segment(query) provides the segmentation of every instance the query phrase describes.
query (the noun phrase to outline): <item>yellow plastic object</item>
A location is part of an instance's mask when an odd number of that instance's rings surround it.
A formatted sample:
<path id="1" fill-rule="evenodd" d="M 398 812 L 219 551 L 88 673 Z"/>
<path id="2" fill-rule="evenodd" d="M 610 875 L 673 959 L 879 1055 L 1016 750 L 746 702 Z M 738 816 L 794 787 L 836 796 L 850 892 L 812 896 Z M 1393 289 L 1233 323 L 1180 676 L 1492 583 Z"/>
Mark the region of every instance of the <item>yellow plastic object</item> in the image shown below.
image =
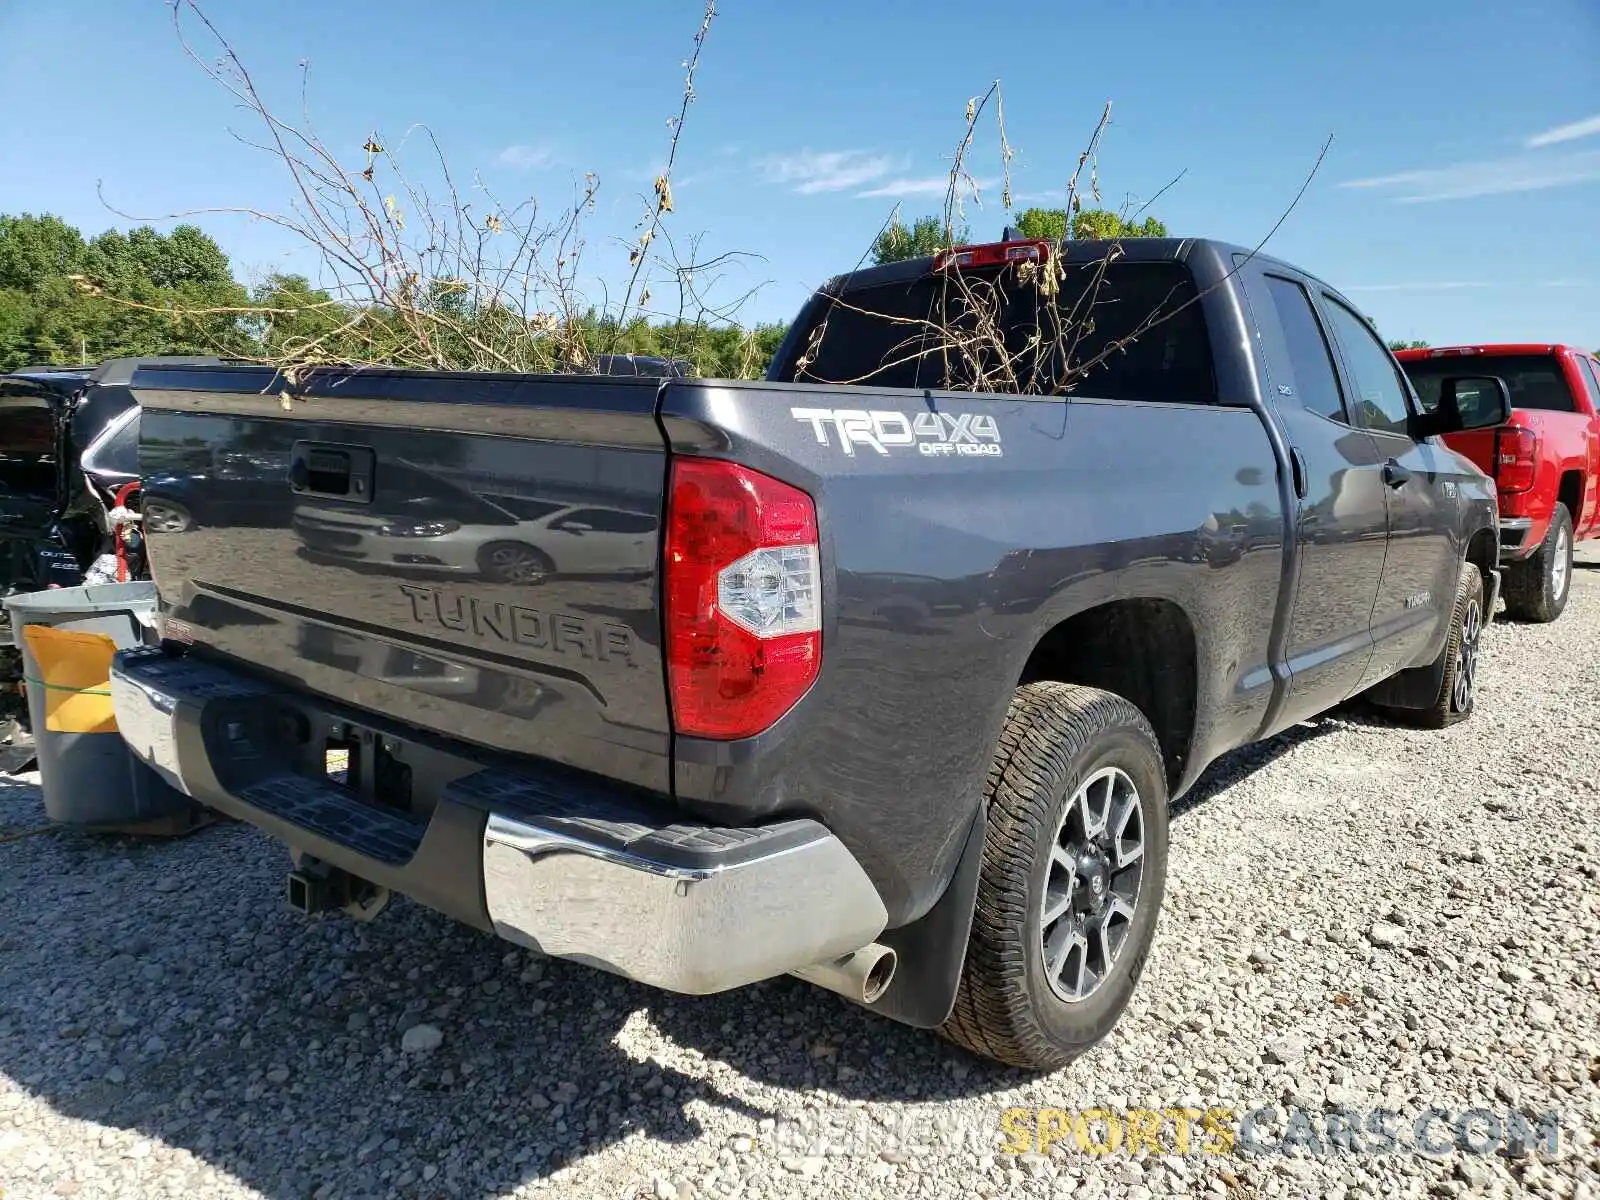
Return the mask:
<path id="1" fill-rule="evenodd" d="M 111 733 L 118 731 L 109 688 L 110 667 L 117 648 L 113 639 L 103 634 L 78 632 L 39 625 L 25 625 L 22 632 L 40 677 L 27 682 L 42 688 L 46 730 L 71 734 Z"/>

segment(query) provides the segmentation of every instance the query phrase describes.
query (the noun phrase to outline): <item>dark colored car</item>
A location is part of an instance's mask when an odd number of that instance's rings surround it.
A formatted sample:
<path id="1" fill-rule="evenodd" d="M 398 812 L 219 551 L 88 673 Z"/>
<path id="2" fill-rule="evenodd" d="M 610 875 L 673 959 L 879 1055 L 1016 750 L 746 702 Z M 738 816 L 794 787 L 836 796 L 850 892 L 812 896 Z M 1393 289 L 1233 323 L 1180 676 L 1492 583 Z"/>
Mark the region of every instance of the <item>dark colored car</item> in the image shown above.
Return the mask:
<path id="1" fill-rule="evenodd" d="M 119 725 L 135 752 L 196 798 L 258 826 L 294 850 L 289 897 L 299 908 L 371 910 L 392 889 L 518 943 L 680 992 L 708 993 L 791 972 L 994 1058 L 1036 1068 L 1062 1063 L 1109 1032 L 1133 992 L 1152 943 L 1166 877 L 1168 808 L 1215 758 L 1362 694 L 1420 725 L 1446 726 L 1472 713 L 1479 640 L 1498 587 L 1494 485 L 1438 436 L 1506 417 L 1503 384 L 1452 380 L 1428 413 L 1372 326 L 1330 285 L 1287 264 L 1216 242 L 1187 239 L 975 247 L 841 276 L 806 304 L 764 381 L 350 371 L 311 373 L 291 409 L 265 368 L 150 368 L 137 374 L 145 458 L 250 446 L 290 458 L 271 502 L 313 505 L 354 525 L 400 500 L 412 463 L 533 499 L 583 486 L 658 534 L 610 539 L 582 573 L 555 566 L 534 581 L 475 576 L 421 580 L 397 568 L 304 559 L 286 526 L 151 532 L 166 644 L 119 656 L 112 682 Z M 1475 386 L 1489 400 L 1465 409 L 1454 398 Z"/>
<path id="2" fill-rule="evenodd" d="M 92 366 L 37 366 L 0 376 L 0 596 L 82 584 L 92 564 L 112 547 L 109 513 L 127 485 L 139 483 L 138 409 L 128 386 L 137 362 L 219 364 L 222 360 L 206 356 L 139 360 L 119 359 Z M 34 758 L 20 660 L 7 619 L 0 609 L 0 772 L 20 769 Z M 126 535 L 126 564 L 131 579 L 146 578 L 140 536 L 135 528 Z"/>

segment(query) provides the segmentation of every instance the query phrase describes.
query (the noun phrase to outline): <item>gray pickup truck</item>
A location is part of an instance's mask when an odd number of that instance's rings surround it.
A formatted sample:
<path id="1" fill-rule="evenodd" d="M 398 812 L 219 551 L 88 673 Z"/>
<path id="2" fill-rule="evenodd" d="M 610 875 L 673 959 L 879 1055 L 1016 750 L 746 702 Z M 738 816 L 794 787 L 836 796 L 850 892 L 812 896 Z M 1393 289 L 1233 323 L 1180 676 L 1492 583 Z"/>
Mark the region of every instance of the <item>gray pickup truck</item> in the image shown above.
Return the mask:
<path id="1" fill-rule="evenodd" d="M 1107 1035 L 1128 1002 L 1151 949 L 1168 863 L 1168 808 L 1215 758 L 1360 695 L 1434 728 L 1470 714 L 1479 641 L 1498 589 L 1494 486 L 1437 435 L 1505 420 L 1504 384 L 1445 385 L 1425 412 L 1374 329 L 1331 286 L 1287 264 L 1212 241 L 1004 243 L 850 273 L 809 300 L 764 381 L 324 370 L 288 384 L 265 366 L 152 366 L 136 375 L 147 502 L 221 458 L 251 466 L 208 484 L 232 499 L 149 538 L 164 620 L 164 647 L 121 654 L 112 678 L 118 722 L 134 751 L 198 800 L 261 828 L 291 848 L 290 902 L 370 918 L 397 892 L 507 940 L 681 993 L 712 993 L 791 973 L 1002 1062 L 1051 1069 Z M 960 331 L 978 326 L 980 290 L 1006 322 L 991 346 Z M 1010 395 L 969 386 L 1022 363 L 1029 382 Z"/>

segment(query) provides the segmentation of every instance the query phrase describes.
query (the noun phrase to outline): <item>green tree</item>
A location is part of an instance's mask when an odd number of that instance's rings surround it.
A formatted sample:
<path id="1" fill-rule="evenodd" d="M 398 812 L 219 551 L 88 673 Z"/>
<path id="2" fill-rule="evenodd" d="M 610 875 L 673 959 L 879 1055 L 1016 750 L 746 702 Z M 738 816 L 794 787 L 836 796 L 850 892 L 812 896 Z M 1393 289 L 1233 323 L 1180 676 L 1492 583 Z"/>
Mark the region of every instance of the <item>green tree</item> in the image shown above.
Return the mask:
<path id="1" fill-rule="evenodd" d="M 84 268 L 89 249 L 80 232 L 53 215 L 36 216 L 24 213 L 20 216 L 0 215 L 0 288 L 29 292 L 49 278 L 63 278 Z"/>
<path id="2" fill-rule="evenodd" d="M 240 311 L 249 303 L 248 293 L 232 277 L 226 254 L 207 236 L 194 226 L 179 226 L 165 235 L 148 226 L 125 232 L 110 230 L 90 240 L 54 215 L 0 216 L 0 369 L 13 369 L 25 363 L 97 361 L 114 356 L 171 353 L 250 354 L 256 347 Z"/>
<path id="3" fill-rule="evenodd" d="M 179 226 L 166 235 L 148 227 L 108 231 L 88 240 L 56 216 L 0 216 L 0 372 L 33 363 L 95 362 L 113 356 L 173 353 L 224 353 L 273 361 L 305 359 L 308 346 L 318 361 L 397 362 L 414 352 L 418 326 L 392 309 L 337 299 L 298 274 L 274 274 L 249 291 L 233 280 L 226 254 L 197 227 Z M 636 315 L 619 331 L 614 320 L 592 311 L 574 318 L 590 356 L 615 348 L 623 353 L 687 359 L 701 377 L 760 378 L 788 329 L 781 322 L 748 329 L 690 320 L 653 322 Z M 502 346 L 512 334 L 526 337 L 528 317 L 502 304 L 483 303 L 461 282 L 438 277 L 425 280 L 412 302 L 445 318 L 427 326 L 447 361 L 471 361 L 469 341 Z M 549 370 L 569 366 L 554 328 L 548 329 Z M 928 217 L 914 226 L 925 239 L 939 222 Z"/>
<path id="4" fill-rule="evenodd" d="M 896 215 L 874 241 L 871 251 L 872 262 L 878 265 L 933 255 L 939 250 L 966 243 L 970 237 L 970 231 L 964 226 L 955 229 L 947 235 L 945 223 L 938 216 L 923 216 L 907 226 Z"/>
<path id="5" fill-rule="evenodd" d="M 1059 242 L 1065 238 L 1067 226 L 1065 209 L 1047 209 L 1034 207 L 1026 210 L 1017 216 L 1013 225 L 1023 237 L 1031 239 L 1048 239 L 1053 242 Z"/>
<path id="6" fill-rule="evenodd" d="M 1082 209 L 1072 218 L 1071 228 L 1073 240 L 1086 240 L 1168 236 L 1167 226 L 1152 216 L 1138 222 L 1124 218 L 1118 213 L 1105 209 Z M 1058 242 L 1065 237 L 1068 227 L 1067 212 L 1063 209 L 1030 208 L 1019 215 L 1013 224 L 1027 238 L 1047 238 Z"/>
<path id="7" fill-rule="evenodd" d="M 1426 341 L 1420 340 L 1389 340 L 1388 345 L 1391 350 L 1402 350 L 1428 348 L 1430 344 Z"/>
<path id="8" fill-rule="evenodd" d="M 304 276 L 289 274 L 273 274 L 254 289 L 251 299 L 261 315 L 248 318 L 248 334 L 258 344 L 261 354 L 270 360 L 281 357 L 293 347 L 321 341 L 335 356 L 340 353 L 341 332 L 356 314 L 351 307 L 336 302 L 326 291 L 314 288 Z"/>

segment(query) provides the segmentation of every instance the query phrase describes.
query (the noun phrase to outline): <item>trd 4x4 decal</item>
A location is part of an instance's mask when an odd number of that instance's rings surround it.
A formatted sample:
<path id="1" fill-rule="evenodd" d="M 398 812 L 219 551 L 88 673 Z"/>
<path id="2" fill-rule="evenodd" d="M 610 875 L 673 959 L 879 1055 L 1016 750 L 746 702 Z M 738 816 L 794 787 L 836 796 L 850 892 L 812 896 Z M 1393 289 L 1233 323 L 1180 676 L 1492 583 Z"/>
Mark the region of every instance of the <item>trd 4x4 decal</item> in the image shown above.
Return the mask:
<path id="1" fill-rule="evenodd" d="M 841 410 L 793 407 L 790 414 L 797 420 L 810 423 L 819 445 L 830 445 L 829 429 L 834 429 L 839 448 L 852 457 L 859 446 L 887 456 L 892 448 L 914 446 L 924 456 L 977 456 L 1000 457 L 1003 453 L 1000 434 L 994 417 L 986 414 L 952 413 L 922 410 L 911 416 L 899 411 L 867 410 Z"/>

